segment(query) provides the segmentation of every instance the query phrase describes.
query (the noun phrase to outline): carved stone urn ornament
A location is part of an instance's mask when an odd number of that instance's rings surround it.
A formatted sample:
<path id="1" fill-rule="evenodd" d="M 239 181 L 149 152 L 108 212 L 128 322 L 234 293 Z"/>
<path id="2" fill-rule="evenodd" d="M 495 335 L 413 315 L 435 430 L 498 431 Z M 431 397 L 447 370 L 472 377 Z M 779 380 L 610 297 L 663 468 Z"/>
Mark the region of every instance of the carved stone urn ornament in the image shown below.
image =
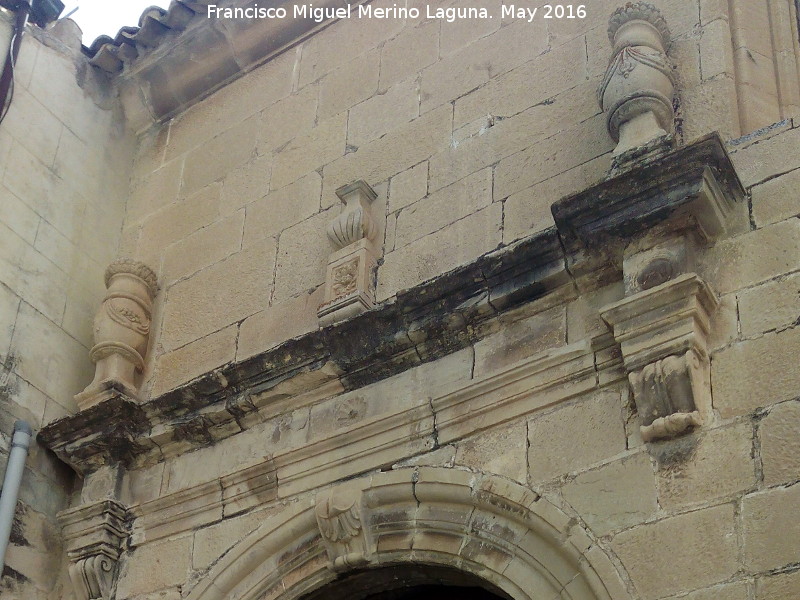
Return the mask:
<path id="1" fill-rule="evenodd" d="M 647 2 L 630 2 L 614 12 L 610 19 L 608 32 L 613 48 L 613 55 L 598 93 L 600 104 L 607 115 L 607 126 L 611 137 L 619 143 L 614 151 L 614 157 L 644 145 L 672 133 L 674 120 L 673 98 L 674 80 L 672 65 L 666 54 L 666 46 L 670 38 L 670 32 L 663 17 L 657 8 Z"/>
<path id="2" fill-rule="evenodd" d="M 136 396 L 135 372 L 143 370 L 150 330 L 152 303 L 157 291 L 157 278 L 153 271 L 145 265 L 131 259 L 120 259 L 110 264 L 105 273 L 106 296 L 94 320 L 94 344 L 89 356 L 96 365 L 95 377 L 89 386 L 75 398 L 79 408 L 84 410 L 104 400 L 109 389 L 116 388 L 132 396 Z"/>

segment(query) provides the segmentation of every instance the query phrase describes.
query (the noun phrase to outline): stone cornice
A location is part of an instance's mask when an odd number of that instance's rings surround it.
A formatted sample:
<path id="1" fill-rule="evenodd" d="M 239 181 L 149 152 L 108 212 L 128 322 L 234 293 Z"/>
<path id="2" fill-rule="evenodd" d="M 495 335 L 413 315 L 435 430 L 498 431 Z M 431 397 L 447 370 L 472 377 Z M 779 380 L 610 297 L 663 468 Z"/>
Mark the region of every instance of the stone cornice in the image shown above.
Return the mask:
<path id="1" fill-rule="evenodd" d="M 140 27 L 123 28 L 115 38 L 99 38 L 89 49 L 91 64 L 115 80 L 120 89 L 127 120 L 134 131 L 144 130 L 155 122 L 164 122 L 278 54 L 290 48 L 331 23 L 330 19 L 317 22 L 309 18 L 291 18 L 294 5 L 304 4 L 301 0 L 279 0 L 272 2 L 256 2 L 252 0 L 221 0 L 217 2 L 178 0 L 173 1 L 168 11 L 151 7 L 144 12 L 140 20 Z M 284 7 L 290 16 L 283 19 L 208 19 L 207 14 L 209 3 L 228 8 L 261 6 Z M 346 5 L 345 0 L 319 0 L 313 4 L 318 8 L 336 8 Z"/>
<path id="2" fill-rule="evenodd" d="M 135 467 L 211 444 L 235 434 L 272 415 L 374 382 L 464 348 L 479 339 L 488 322 L 502 312 L 536 301 L 543 306 L 559 303 L 606 280 L 620 280 L 623 250 L 631 237 L 662 228 L 689 227 L 706 240 L 725 231 L 744 193 L 718 135 L 713 135 L 657 159 L 652 159 L 552 206 L 557 226 L 481 257 L 474 262 L 397 295 L 395 299 L 352 319 L 314 331 L 251 358 L 222 367 L 164 395 L 141 404 L 117 389 L 107 401 L 44 427 L 39 434 L 40 441 L 79 472 L 90 472 L 104 464 L 120 462 Z M 590 350 L 598 354 L 607 348 L 596 340 Z M 459 426 L 454 421 L 452 438 L 457 438 Z"/>

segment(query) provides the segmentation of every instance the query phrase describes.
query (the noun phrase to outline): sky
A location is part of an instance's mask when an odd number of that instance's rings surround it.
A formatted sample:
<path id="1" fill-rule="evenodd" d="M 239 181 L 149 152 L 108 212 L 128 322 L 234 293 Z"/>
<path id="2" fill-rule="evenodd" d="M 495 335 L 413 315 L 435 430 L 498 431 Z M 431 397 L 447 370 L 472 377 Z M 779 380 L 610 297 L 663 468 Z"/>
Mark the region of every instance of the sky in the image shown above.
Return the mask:
<path id="1" fill-rule="evenodd" d="M 136 26 L 142 13 L 147 7 L 155 5 L 165 7 L 169 6 L 169 0 L 63 0 L 65 5 L 64 16 L 77 7 L 79 8 L 71 17 L 81 28 L 83 32 L 83 43 L 88 46 L 99 36 L 104 34 L 114 37 L 122 26 Z"/>

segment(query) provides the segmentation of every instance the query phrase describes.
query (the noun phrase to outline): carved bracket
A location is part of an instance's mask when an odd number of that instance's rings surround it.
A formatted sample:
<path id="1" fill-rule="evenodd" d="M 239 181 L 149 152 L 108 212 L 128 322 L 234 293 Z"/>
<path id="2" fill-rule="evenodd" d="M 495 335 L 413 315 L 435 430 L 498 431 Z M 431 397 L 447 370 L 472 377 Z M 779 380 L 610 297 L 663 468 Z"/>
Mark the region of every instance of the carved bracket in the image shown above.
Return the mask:
<path id="1" fill-rule="evenodd" d="M 364 525 L 364 507 L 361 490 L 338 487 L 320 493 L 317 497 L 315 512 L 317 523 L 329 557 L 329 569 L 339 572 L 368 564 L 373 553 L 372 545 Z"/>
<path id="2" fill-rule="evenodd" d="M 710 329 L 710 318 L 718 306 L 718 300 L 707 284 L 694 273 L 688 273 L 630 296 L 601 310 L 602 317 L 613 329 L 615 340 L 619 343 L 641 421 L 641 433 L 645 441 L 675 437 L 702 424 L 702 414 L 710 412 L 711 398 L 707 337 Z"/>
<path id="3" fill-rule="evenodd" d="M 328 237 L 338 250 L 329 257 L 326 280 L 325 301 L 319 308 L 318 315 L 322 326 L 348 319 L 373 308 L 375 304 L 375 284 L 373 275 L 377 261 L 376 251 L 373 240 L 377 228 L 370 214 L 370 206 L 377 196 L 370 186 L 360 179 L 352 184 L 339 188 L 336 192 L 345 206 L 341 214 L 332 221 L 328 228 Z"/>
<path id="4" fill-rule="evenodd" d="M 104 500 L 65 511 L 58 515 L 66 543 L 67 555 L 70 561 L 69 573 L 75 592 L 77 600 L 111 600 L 116 584 L 118 562 L 123 544 L 128 536 L 128 511 L 125 506 L 113 500 Z"/>

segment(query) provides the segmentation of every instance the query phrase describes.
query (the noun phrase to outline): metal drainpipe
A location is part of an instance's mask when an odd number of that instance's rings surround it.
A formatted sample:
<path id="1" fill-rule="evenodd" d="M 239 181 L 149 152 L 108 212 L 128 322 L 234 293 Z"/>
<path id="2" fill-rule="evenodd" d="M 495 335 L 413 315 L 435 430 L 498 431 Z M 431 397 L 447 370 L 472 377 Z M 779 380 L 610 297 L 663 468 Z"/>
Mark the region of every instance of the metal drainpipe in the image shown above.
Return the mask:
<path id="1" fill-rule="evenodd" d="M 0 75 L 0 123 L 4 119 L 13 97 L 14 75 L 14 69 L 16 61 L 20 48 L 25 27 L 27 23 L 31 8 L 31 0 L 19 0 L 14 10 L 15 21 L 9 48 L 5 49 L 5 56 L 1 57 L 3 65 L 2 75 Z"/>
<path id="2" fill-rule="evenodd" d="M 19 491 L 32 434 L 31 426 L 25 420 L 17 420 L 14 426 L 14 431 L 2 489 L 0 493 L 0 574 L 5 566 L 5 555 L 9 542 Z"/>

